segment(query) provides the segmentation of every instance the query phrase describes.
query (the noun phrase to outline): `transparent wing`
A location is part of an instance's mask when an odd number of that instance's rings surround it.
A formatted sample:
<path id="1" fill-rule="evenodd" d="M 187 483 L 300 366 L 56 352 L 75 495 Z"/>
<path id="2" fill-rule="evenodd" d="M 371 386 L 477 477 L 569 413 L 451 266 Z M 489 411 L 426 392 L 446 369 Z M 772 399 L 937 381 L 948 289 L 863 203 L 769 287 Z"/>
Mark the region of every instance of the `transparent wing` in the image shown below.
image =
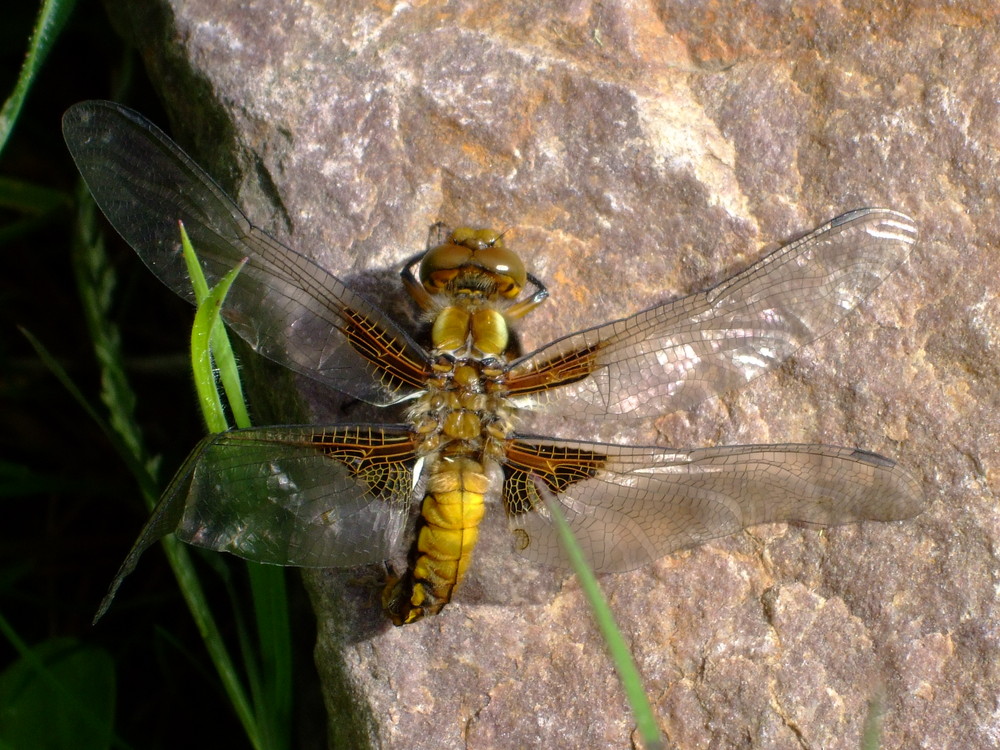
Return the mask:
<path id="1" fill-rule="evenodd" d="M 862 209 L 842 215 L 808 235 L 768 255 L 739 274 L 709 290 L 654 307 L 627 318 L 575 333 L 545 346 L 513 363 L 507 382 L 514 397 L 528 396 L 537 401 L 550 401 L 547 410 L 571 416 L 631 415 L 646 416 L 689 408 L 707 398 L 740 386 L 780 363 L 799 348 L 832 329 L 905 260 L 918 235 L 912 219 L 888 209 Z"/>
<path id="2" fill-rule="evenodd" d="M 224 551 L 258 562 L 302 567 L 346 567 L 383 561 L 401 552 L 414 489 L 415 446 L 407 426 L 346 425 L 333 427 L 305 426 L 252 428 L 209 436 L 197 446 L 170 484 L 119 571 L 96 617 L 105 612 L 124 577 L 134 569 L 142 552 L 165 535 L 175 532 L 180 540 L 209 549 Z"/>
<path id="3" fill-rule="evenodd" d="M 885 521 L 905 519 L 921 512 L 926 505 L 919 483 L 891 460 L 863 451 L 819 445 L 730 446 L 681 451 L 526 437 L 511 442 L 505 464 L 503 495 L 518 552 L 531 560 L 562 566 L 567 564 L 540 493 L 556 499 L 596 572 L 616 572 L 634 569 L 675 551 L 761 523 L 788 522 L 825 526 L 868 520 Z"/>
<path id="4" fill-rule="evenodd" d="M 261 354 L 351 396 L 382 406 L 420 390 L 428 371 L 427 354 L 379 309 L 346 287 L 339 279 L 250 224 L 234 202 L 169 138 L 141 115 L 112 102 L 90 101 L 72 106 L 63 117 L 63 134 L 75 162 L 101 210 L 157 277 L 175 292 L 193 302 L 193 295 L 180 248 L 178 221 L 182 221 L 198 253 L 208 281 L 213 284 L 245 258 L 249 259 L 228 295 L 222 313 L 231 328 Z"/>

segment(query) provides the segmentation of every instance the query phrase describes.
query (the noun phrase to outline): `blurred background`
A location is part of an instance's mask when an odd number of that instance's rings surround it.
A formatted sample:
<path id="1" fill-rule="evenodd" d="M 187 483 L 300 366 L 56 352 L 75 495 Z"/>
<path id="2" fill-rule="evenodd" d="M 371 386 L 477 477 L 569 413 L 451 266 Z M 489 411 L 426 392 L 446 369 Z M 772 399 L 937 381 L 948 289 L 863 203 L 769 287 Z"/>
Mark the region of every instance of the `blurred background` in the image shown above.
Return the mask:
<path id="1" fill-rule="evenodd" d="M 100 218 L 77 212 L 81 183 L 60 135 L 60 115 L 70 104 L 84 99 L 117 97 L 161 124 L 166 122 L 134 53 L 120 42 L 97 1 L 43 4 L 16 0 L 5 5 L 0 34 L 0 85 L 5 101 L 0 158 L 0 230 L 4 269 L 0 276 L 0 479 L 4 507 L 0 533 L 0 746 L 15 748 L 321 746 L 324 717 L 318 695 L 295 724 L 301 737 L 289 739 L 287 717 L 279 739 L 249 739 L 218 677 L 158 545 L 123 588 L 109 615 L 92 627 L 94 611 L 148 515 L 136 476 L 121 453 L 122 434 L 132 433 L 159 488 L 205 431 L 195 409 L 187 353 L 192 309 L 157 282 Z M 217 560 L 199 563 L 208 600 L 234 602 L 234 617 L 218 623 L 223 640 L 254 650 L 252 634 L 242 622 L 243 569 L 216 555 Z M 305 631 L 296 691 L 309 694 L 313 624 L 308 616 L 295 619 Z M 28 337 L 46 351 L 71 385 L 67 387 Z M 246 665 L 237 667 L 237 678 L 246 678 Z"/>

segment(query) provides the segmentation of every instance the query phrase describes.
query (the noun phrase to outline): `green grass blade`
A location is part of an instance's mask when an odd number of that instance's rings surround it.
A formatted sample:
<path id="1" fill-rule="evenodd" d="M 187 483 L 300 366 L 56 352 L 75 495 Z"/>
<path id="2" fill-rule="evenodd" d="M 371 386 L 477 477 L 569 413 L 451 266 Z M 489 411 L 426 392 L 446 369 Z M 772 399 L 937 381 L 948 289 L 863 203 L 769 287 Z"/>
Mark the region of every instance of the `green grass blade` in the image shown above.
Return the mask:
<path id="1" fill-rule="evenodd" d="M 13 90 L 0 110 L 0 153 L 2 153 L 16 122 L 28 93 L 40 69 L 70 14 L 75 4 L 75 0 L 45 0 L 39 12 L 26 55 L 17 81 Z"/>
<path id="2" fill-rule="evenodd" d="M 261 733 L 266 737 L 270 748 L 290 748 L 293 701 L 293 652 L 284 569 L 248 562 L 258 639 L 261 681 L 258 692 L 258 716 Z"/>
<path id="3" fill-rule="evenodd" d="M 862 739 L 860 744 L 861 750 L 878 750 L 882 745 L 882 736 L 886 697 L 883 689 L 879 689 L 869 701 L 862 732 Z"/>
<path id="4" fill-rule="evenodd" d="M 238 428 L 247 428 L 251 426 L 251 422 L 242 388 L 242 383 L 239 376 L 237 362 L 229 341 L 227 332 L 221 322 L 217 320 L 213 329 L 211 341 L 213 355 L 218 371 L 220 380 L 233 416 L 234 422 Z"/>
<path id="5" fill-rule="evenodd" d="M 647 750 L 660 750 L 664 745 L 652 708 L 646 696 L 638 670 L 632 658 L 627 645 L 619 629 L 596 580 L 556 500 L 541 486 L 539 492 L 556 525 L 560 538 L 590 606 L 622 683 L 629 703 L 636 718 L 637 726 Z"/>
<path id="6" fill-rule="evenodd" d="M 210 432 L 221 432 L 227 430 L 229 426 L 216 383 L 212 354 L 213 331 L 216 326 L 221 324 L 219 316 L 224 299 L 243 266 L 242 263 L 227 273 L 199 304 L 192 329 L 191 344 L 192 366 L 196 388 L 205 421 Z"/>
<path id="7" fill-rule="evenodd" d="M 252 649 L 245 627 L 240 626 L 242 649 L 246 674 L 253 702 L 257 732 L 264 747 L 273 749 L 289 747 L 291 734 L 290 728 L 293 700 L 291 635 L 284 570 L 276 566 L 267 566 L 248 562 L 247 566 L 251 587 L 257 636 L 257 647 Z M 228 426 L 218 393 L 213 361 L 219 366 L 219 378 L 238 427 L 245 428 L 250 426 L 238 370 L 220 314 L 225 296 L 244 263 L 227 273 L 213 289 L 208 289 L 194 248 L 181 224 L 180 229 L 185 258 L 199 304 L 192 330 L 191 348 L 192 366 L 206 424 L 213 433 L 225 430 Z M 241 607 L 234 602 L 234 611 L 239 619 Z"/>
<path id="8" fill-rule="evenodd" d="M 218 313 L 221 309 L 221 301 L 212 319 L 211 326 L 206 330 L 195 325 L 192 334 L 205 337 L 196 345 L 192 340 L 192 362 L 195 373 L 196 386 L 201 394 L 202 383 L 207 386 L 208 380 L 202 367 L 204 360 L 214 360 L 218 367 L 219 376 L 237 427 L 246 428 L 251 425 L 236 361 L 227 333 Z M 182 222 L 179 226 L 184 257 L 197 301 L 201 306 L 210 293 L 200 264 Z M 222 427 L 213 427 L 206 412 L 205 418 L 211 432 L 218 432 L 228 428 L 228 424 Z M 211 390 L 218 395 L 213 373 L 211 380 Z M 230 281 L 224 289 L 229 289 Z"/>
<path id="9" fill-rule="evenodd" d="M 139 483 L 148 508 L 154 507 L 158 494 L 154 477 L 155 461 L 148 456 L 133 414 L 136 399 L 125 374 L 118 330 L 112 322 L 111 308 L 115 287 L 115 280 L 97 228 L 93 201 L 85 190 L 80 191 L 77 235 L 73 250 L 73 265 L 84 311 L 101 371 L 102 397 L 109 413 L 108 430 Z M 187 548 L 171 536 L 162 540 L 165 553 L 233 708 L 254 748 L 262 748 L 251 706 L 202 589 Z M 56 367 L 54 371 L 90 413 L 94 413 L 65 374 Z"/>
<path id="10" fill-rule="evenodd" d="M 189 556 L 187 548 L 172 534 L 162 540 L 167 556 L 186 602 L 232 706 L 253 748 L 257 750 L 268 750 L 262 742 L 256 718 L 239 673 L 229 653 Z M 187 564 L 174 565 L 177 558 L 183 559 Z"/>
<path id="11" fill-rule="evenodd" d="M 5 246 L 14 241 L 27 236 L 53 222 L 54 218 L 71 207 L 71 198 L 66 192 L 0 175 L 0 208 L 7 208 L 18 217 L 0 226 L 0 246 Z"/>
<path id="12" fill-rule="evenodd" d="M 46 186 L 20 180 L 7 176 L 0 175 L 0 206 L 21 213 L 33 215 L 48 215 L 71 206 L 70 198 L 65 191 L 54 189 Z"/>

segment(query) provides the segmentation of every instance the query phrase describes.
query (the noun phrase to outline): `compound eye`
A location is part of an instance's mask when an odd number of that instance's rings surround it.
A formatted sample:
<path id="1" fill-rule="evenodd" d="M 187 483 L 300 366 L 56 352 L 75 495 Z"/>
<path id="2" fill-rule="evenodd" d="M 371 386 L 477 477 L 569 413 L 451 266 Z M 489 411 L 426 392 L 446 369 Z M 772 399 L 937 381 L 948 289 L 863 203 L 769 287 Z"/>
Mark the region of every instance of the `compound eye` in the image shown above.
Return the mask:
<path id="1" fill-rule="evenodd" d="M 504 296 L 511 298 L 516 297 L 524 286 L 527 280 L 525 267 L 519 257 L 504 246 L 498 237 L 494 243 L 475 252 L 475 262 L 495 276 L 498 286 L 498 292 Z"/>
<path id="2" fill-rule="evenodd" d="M 431 249 L 424 256 L 420 263 L 419 272 L 420 281 L 427 290 L 432 293 L 437 293 L 444 289 L 457 274 L 460 269 L 470 263 L 474 253 L 470 248 L 456 244 L 448 243 Z"/>
<path id="3" fill-rule="evenodd" d="M 500 233 L 490 229 L 477 229 L 462 227 L 453 231 L 447 242 L 428 251 L 420 262 L 419 278 L 426 291 L 431 294 L 448 293 L 476 293 L 491 297 L 497 295 L 511 299 L 518 297 L 526 282 L 527 276 L 523 263 L 517 255 L 505 247 Z"/>

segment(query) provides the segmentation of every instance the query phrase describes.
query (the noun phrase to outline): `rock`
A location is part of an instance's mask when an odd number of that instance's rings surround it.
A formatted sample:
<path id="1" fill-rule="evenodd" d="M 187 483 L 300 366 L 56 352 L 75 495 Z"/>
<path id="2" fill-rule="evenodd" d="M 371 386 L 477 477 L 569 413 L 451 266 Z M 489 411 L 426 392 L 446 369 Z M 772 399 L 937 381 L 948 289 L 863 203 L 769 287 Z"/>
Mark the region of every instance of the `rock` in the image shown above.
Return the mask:
<path id="1" fill-rule="evenodd" d="M 914 521 L 817 530 L 765 526 L 602 580 L 669 742 L 678 748 L 857 748 L 874 701 L 882 706 L 882 747 L 987 747 L 1000 734 L 997 605 L 998 487 L 998 218 L 1000 42 L 991 13 L 970 4 L 918 11 L 810 3 L 749 6 L 608 3 L 546 4 L 290 4 L 266 0 L 246 6 L 196 2 L 118 6 L 119 22 L 144 50 L 146 63 L 185 142 L 263 227 L 398 310 L 406 309 L 394 275 L 404 260 L 422 249 L 430 223 L 502 227 L 553 296 L 522 328 L 527 347 L 719 281 L 784 242 L 849 209 L 870 205 L 894 207 L 917 218 L 923 238 L 908 263 L 836 331 L 801 352 L 779 371 L 696 409 L 611 436 L 683 447 L 735 443 L 816 442 L 862 447 L 898 459 L 919 477 L 933 504 Z M 341 571 L 305 573 L 318 619 L 317 661 L 328 702 L 331 746 L 406 748 L 627 747 L 634 737 L 633 718 L 575 580 L 519 568 L 549 583 L 535 602 L 507 605 L 505 557 L 482 549 L 468 593 L 439 616 L 399 630 L 386 625 Z M 331 410 L 313 401 L 317 419 Z"/>

